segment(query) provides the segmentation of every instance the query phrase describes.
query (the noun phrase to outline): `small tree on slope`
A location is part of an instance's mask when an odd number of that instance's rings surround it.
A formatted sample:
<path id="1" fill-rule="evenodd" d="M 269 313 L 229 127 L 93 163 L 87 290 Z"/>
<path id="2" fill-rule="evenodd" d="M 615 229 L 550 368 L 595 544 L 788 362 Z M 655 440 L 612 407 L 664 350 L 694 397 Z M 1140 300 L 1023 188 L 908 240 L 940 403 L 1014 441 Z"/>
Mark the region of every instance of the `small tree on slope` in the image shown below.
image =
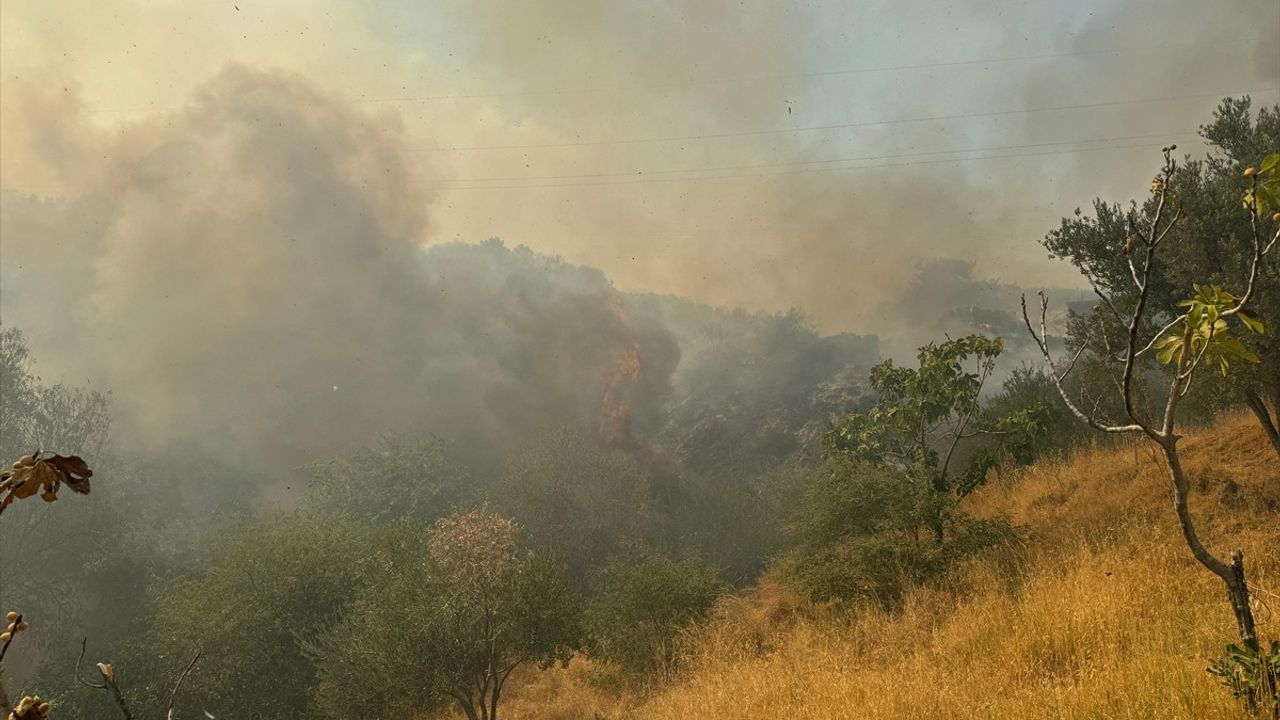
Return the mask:
<path id="1" fill-rule="evenodd" d="M 1136 292 L 1129 308 L 1102 289 L 1092 268 L 1081 266 L 1101 302 L 1094 316 L 1097 325 L 1095 351 L 1114 372 L 1115 385 L 1128 420 L 1117 423 L 1096 416 L 1098 401 L 1074 400 L 1062 384 L 1084 352 L 1095 344 L 1083 341 L 1071 361 L 1059 368 L 1050 352 L 1045 319 L 1048 302 L 1041 292 L 1039 331 L 1034 328 L 1023 296 L 1022 313 L 1027 329 L 1038 344 L 1063 402 L 1078 419 L 1099 431 L 1113 434 L 1142 433 L 1161 449 L 1171 479 L 1175 512 L 1185 541 L 1197 561 L 1223 581 L 1242 641 L 1248 646 L 1257 647 L 1257 638 L 1241 550 L 1233 550 L 1229 563 L 1207 549 L 1201 541 L 1188 508 L 1189 483 L 1179 457 L 1177 425 L 1180 400 L 1185 397 L 1197 373 L 1211 367 L 1225 374 L 1233 361 L 1257 362 L 1257 357 L 1231 334 L 1239 328 L 1259 334 L 1265 329 L 1249 308 L 1263 263 L 1280 238 L 1280 214 L 1269 219 L 1273 229 L 1264 233 L 1267 212 L 1275 211 L 1276 189 L 1280 176 L 1280 154 L 1266 157 L 1259 172 L 1252 167 L 1245 171 L 1249 186 L 1243 199 L 1252 232 L 1252 256 L 1242 290 L 1237 296 L 1218 286 L 1195 286 L 1195 296 L 1179 304 L 1180 310 L 1153 308 L 1149 300 L 1154 272 L 1166 239 L 1183 214 L 1169 184 L 1177 168 L 1172 146 L 1164 149 L 1164 166 L 1152 182 L 1152 198 L 1141 210 L 1131 210 L 1127 219 L 1128 238 L 1116 238 L 1117 262 L 1125 263 Z M 1138 372 L 1152 358 L 1167 368 L 1166 396 L 1154 412 L 1145 411 L 1137 396 Z M 1123 326 L 1123 347 L 1117 348 L 1105 325 L 1114 322 Z"/>

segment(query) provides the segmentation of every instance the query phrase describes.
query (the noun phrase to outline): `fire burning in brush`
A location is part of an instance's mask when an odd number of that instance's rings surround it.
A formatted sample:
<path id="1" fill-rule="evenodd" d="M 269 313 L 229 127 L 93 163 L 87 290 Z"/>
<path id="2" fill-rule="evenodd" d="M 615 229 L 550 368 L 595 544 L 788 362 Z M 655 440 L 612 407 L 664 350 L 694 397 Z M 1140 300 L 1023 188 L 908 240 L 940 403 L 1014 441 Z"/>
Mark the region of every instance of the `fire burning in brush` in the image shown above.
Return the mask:
<path id="1" fill-rule="evenodd" d="M 624 350 L 619 360 L 606 374 L 601 408 L 600 431 L 609 441 L 628 446 L 636 446 L 631 430 L 632 412 L 628 397 L 641 378 L 642 366 L 639 349 L 633 342 Z M 623 327 L 630 328 L 631 324 L 621 297 L 615 294 L 607 299 L 608 307 Z"/>
<path id="2" fill-rule="evenodd" d="M 630 339 L 615 353 L 616 360 L 604 374 L 598 428 L 601 437 L 611 444 L 627 450 L 648 466 L 660 483 L 670 482 L 674 474 L 671 459 L 663 448 L 635 438 L 633 424 L 637 403 L 643 408 L 646 400 L 652 401 L 655 390 L 672 371 L 678 354 L 655 352 L 656 345 L 654 336 L 635 326 L 629 318 L 621 295 L 612 294 L 607 301 L 607 306 Z"/>
<path id="3" fill-rule="evenodd" d="M 639 380 L 642 367 L 638 348 L 632 345 L 624 351 L 617 364 L 610 368 L 605 377 L 605 390 L 603 395 L 600 431 L 610 441 L 627 445 L 635 445 L 631 430 L 632 411 L 626 397 Z"/>

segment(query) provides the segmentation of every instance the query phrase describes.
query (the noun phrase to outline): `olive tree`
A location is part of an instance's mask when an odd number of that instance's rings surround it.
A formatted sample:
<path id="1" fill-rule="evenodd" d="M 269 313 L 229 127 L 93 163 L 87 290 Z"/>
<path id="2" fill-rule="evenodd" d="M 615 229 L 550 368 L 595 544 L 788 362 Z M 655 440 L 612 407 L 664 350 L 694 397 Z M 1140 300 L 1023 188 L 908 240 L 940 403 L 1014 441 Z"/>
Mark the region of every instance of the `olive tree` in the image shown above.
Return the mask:
<path id="1" fill-rule="evenodd" d="M 586 608 L 585 619 L 592 654 L 616 663 L 627 672 L 637 673 L 654 670 L 673 660 L 675 655 L 675 641 L 680 628 L 704 618 L 725 586 L 714 566 L 696 554 L 674 557 L 650 549 L 634 547 L 614 558 L 596 575 L 593 595 Z"/>
<path id="2" fill-rule="evenodd" d="M 1224 99 L 1199 133 L 1209 151 L 1200 159 L 1185 156 L 1168 179 L 1167 188 L 1183 211 L 1161 248 L 1160 260 L 1144 283 L 1148 311 L 1141 332 L 1148 338 L 1177 313 L 1175 308 L 1194 284 L 1237 288 L 1249 273 L 1253 254 L 1251 215 L 1240 211 L 1241 171 L 1280 149 L 1280 105 L 1255 107 L 1249 97 Z M 1118 260 L 1121 239 L 1131 235 L 1128 224 L 1135 206 L 1096 199 L 1089 211 L 1076 210 L 1040 241 L 1052 257 L 1065 260 L 1085 273 L 1116 304 L 1132 307 L 1138 292 L 1127 263 Z M 1203 373 L 1180 403 L 1180 414 L 1202 416 L 1243 403 L 1256 417 L 1275 454 L 1280 454 L 1280 334 L 1247 333 L 1238 339 L 1258 358 L 1258 363 L 1237 364 L 1229 374 Z M 1100 319 L 1083 313 L 1069 320 L 1065 338 L 1072 352 L 1085 342 L 1100 345 L 1106 331 L 1116 351 L 1126 343 L 1127 326 L 1104 305 Z M 1280 272 L 1264 266 L 1254 280 L 1249 310 L 1268 327 L 1280 326 Z M 1083 356 L 1071 378 L 1074 384 L 1091 374 L 1104 383 L 1108 382 L 1091 353 Z M 1134 389 L 1137 397 L 1163 394 L 1163 381 L 1151 388 L 1148 368 L 1143 367 Z M 1101 398 L 1100 408 L 1119 418 L 1125 414 L 1117 392 Z M 1275 178 L 1259 176 L 1260 197 L 1274 191 Z"/>

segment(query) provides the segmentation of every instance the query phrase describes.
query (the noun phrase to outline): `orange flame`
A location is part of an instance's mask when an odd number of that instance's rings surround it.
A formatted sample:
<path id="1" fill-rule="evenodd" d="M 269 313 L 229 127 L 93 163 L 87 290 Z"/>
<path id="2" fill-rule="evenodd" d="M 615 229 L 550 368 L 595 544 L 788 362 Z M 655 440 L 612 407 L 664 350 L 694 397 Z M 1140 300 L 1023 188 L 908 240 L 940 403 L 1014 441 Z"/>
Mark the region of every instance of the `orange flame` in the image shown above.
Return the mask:
<path id="1" fill-rule="evenodd" d="M 605 389 L 602 401 L 601 432 L 609 440 L 632 445 L 631 428 L 632 412 L 627 401 L 627 393 L 639 379 L 642 367 L 638 349 L 633 345 L 624 351 L 618 363 L 609 370 L 605 377 Z"/>

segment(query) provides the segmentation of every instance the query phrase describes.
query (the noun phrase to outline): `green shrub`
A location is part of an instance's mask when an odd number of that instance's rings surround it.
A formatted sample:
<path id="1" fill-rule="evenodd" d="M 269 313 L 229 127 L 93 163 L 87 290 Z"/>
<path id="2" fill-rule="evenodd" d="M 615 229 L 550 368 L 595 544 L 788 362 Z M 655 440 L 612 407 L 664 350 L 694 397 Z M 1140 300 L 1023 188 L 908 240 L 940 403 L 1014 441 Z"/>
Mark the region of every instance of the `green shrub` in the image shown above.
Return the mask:
<path id="1" fill-rule="evenodd" d="M 897 604 L 905 588 L 937 574 L 943 563 L 943 559 L 937 547 L 904 542 L 898 537 L 869 535 L 847 538 L 807 552 L 791 552 L 783 556 L 778 566 L 790 586 L 807 597 L 818 601 L 860 599 L 872 601 L 887 606 Z"/>
<path id="2" fill-rule="evenodd" d="M 563 561 L 529 551 L 519 526 L 510 519 L 483 511 L 459 511 L 436 522 L 425 540 L 409 537 L 395 552 L 385 555 L 377 571 L 343 610 L 339 621 L 314 636 L 307 646 L 319 665 L 312 718 L 408 718 L 453 704 L 469 719 L 492 718 L 508 678 L 517 667 L 566 663 L 579 644 L 580 602 L 566 579 Z"/>
<path id="3" fill-rule="evenodd" d="M 1268 648 L 1254 640 L 1243 645 L 1229 644 L 1224 655 L 1211 663 L 1207 671 L 1216 676 L 1251 713 L 1268 713 L 1274 718 L 1280 718 L 1280 641 L 1272 641 Z"/>
<path id="4" fill-rule="evenodd" d="M 674 637 L 680 627 L 705 617 L 717 597 L 725 588 L 716 569 L 699 556 L 692 555 L 676 558 L 647 549 L 633 549 L 610 561 L 595 578 L 595 593 L 587 607 L 586 622 L 592 655 L 614 661 L 629 673 L 653 669 L 671 660 Z"/>
<path id="5" fill-rule="evenodd" d="M 961 559 L 1013 537 L 1012 527 L 1002 521 L 980 521 L 967 517 L 956 508 L 954 496 L 942 494 L 896 470 L 863 464 L 844 458 L 834 458 L 813 470 L 815 474 L 786 528 L 795 541 L 795 547 L 776 560 L 775 567 L 781 578 L 796 590 L 813 600 L 865 600 L 889 607 L 896 605 L 908 587 L 940 576 Z M 934 528 L 940 518 L 943 531 L 939 540 Z"/>

